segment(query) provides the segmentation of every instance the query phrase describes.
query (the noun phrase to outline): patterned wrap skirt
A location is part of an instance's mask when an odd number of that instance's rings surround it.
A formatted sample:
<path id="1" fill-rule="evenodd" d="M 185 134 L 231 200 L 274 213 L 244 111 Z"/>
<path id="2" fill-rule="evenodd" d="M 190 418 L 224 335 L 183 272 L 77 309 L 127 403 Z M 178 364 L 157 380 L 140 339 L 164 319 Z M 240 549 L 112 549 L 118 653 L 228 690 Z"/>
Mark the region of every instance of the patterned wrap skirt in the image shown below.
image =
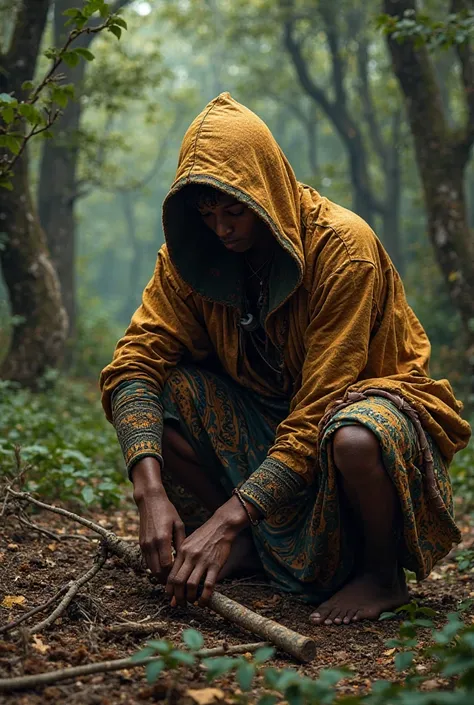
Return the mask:
<path id="1" fill-rule="evenodd" d="M 278 588 L 300 596 L 305 601 L 317 603 L 329 597 L 349 579 L 355 570 L 361 542 L 340 489 L 332 454 L 331 439 L 336 430 L 345 425 L 361 424 L 374 433 L 380 444 L 384 466 L 395 487 L 400 502 L 399 553 L 400 564 L 415 573 L 418 579 L 426 577 L 438 560 L 448 553 L 454 543 L 461 539 L 454 521 L 452 494 L 447 465 L 430 436 L 425 436 L 425 452 L 431 453 L 433 486 L 427 485 L 418 433 L 413 421 L 389 399 L 374 395 L 341 406 L 326 422 L 320 436 L 318 465 L 315 469 L 314 480 L 276 513 L 252 529 L 254 541 L 267 577 Z M 274 442 L 277 425 L 288 415 L 289 401 L 261 396 L 237 384 L 231 379 L 195 366 L 179 366 L 171 373 L 162 395 L 165 423 L 172 423 L 191 446 L 200 460 L 203 469 L 230 497 L 233 489 L 243 483 L 261 464 Z M 164 468 L 163 479 L 168 495 L 185 523 L 188 533 L 206 520 L 209 515 L 197 498 L 178 485 Z"/>

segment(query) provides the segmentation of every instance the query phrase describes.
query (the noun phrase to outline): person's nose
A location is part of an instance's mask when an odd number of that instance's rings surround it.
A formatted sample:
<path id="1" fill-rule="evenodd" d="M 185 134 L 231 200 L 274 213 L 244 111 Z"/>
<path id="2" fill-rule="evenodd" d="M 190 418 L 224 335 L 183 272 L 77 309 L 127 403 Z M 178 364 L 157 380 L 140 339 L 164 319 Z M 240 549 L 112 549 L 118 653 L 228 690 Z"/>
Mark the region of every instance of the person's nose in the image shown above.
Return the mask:
<path id="1" fill-rule="evenodd" d="M 220 238 L 225 238 L 229 236 L 232 232 L 232 228 L 229 222 L 225 217 L 216 217 L 215 231 L 216 235 Z"/>

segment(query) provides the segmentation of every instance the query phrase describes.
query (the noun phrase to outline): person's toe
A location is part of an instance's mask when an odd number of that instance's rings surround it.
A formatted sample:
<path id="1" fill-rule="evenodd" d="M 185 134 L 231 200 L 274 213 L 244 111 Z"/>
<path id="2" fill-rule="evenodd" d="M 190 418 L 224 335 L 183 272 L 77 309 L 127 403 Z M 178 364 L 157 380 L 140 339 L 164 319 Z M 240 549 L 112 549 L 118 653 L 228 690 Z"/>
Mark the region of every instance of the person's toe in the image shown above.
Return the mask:
<path id="1" fill-rule="evenodd" d="M 356 610 L 354 609 L 349 609 L 343 619 L 344 624 L 348 624 L 352 621 L 355 614 L 356 614 Z"/>
<path id="2" fill-rule="evenodd" d="M 332 610 L 327 614 L 325 619 L 324 622 L 325 625 L 331 625 L 334 621 L 336 619 L 340 617 L 340 609 L 338 606 L 334 606 Z"/>

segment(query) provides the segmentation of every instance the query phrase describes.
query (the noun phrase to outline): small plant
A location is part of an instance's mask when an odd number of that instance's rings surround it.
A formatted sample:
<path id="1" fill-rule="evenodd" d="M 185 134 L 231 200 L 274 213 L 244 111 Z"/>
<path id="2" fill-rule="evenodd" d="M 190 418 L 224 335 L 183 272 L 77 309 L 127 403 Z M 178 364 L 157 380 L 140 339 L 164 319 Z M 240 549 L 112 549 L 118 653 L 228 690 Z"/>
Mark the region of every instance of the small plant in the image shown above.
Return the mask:
<path id="1" fill-rule="evenodd" d="M 0 381 L 0 476 L 12 477 L 15 471 L 15 448 L 19 446 L 21 461 L 28 466 L 25 490 L 38 492 L 45 500 L 52 499 L 73 500 L 83 505 L 100 504 L 105 507 L 119 504 L 124 492 L 123 461 L 114 429 L 105 419 L 100 403 L 98 389 L 89 385 L 57 376 L 57 373 L 51 373 L 42 380 L 43 392 L 34 393 L 13 383 Z"/>
<path id="2" fill-rule="evenodd" d="M 471 571 L 474 566 L 474 548 L 466 548 L 460 550 L 456 552 L 454 557 L 457 564 L 458 570 L 461 572 L 466 572 Z"/>

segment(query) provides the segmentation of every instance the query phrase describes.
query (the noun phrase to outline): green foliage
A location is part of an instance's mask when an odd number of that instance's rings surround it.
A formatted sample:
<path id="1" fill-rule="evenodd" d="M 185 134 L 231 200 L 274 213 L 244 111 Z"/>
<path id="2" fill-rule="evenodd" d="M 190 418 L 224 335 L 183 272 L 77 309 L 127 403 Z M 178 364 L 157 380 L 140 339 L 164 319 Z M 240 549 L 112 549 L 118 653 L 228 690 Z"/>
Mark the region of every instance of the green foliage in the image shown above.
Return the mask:
<path id="1" fill-rule="evenodd" d="M 233 702 L 248 705 L 255 702 L 259 705 L 274 705 L 282 700 L 292 705 L 471 705 L 474 697 L 474 626 L 466 626 L 458 613 L 449 614 L 447 622 L 439 631 L 426 616 L 434 616 L 434 612 L 413 602 L 400 608 L 409 618 L 400 625 L 398 637 L 387 641 L 386 645 L 395 649 L 394 664 L 397 671 L 403 674 L 403 680 L 395 683 L 382 680 L 373 682 L 369 694 L 346 696 L 338 693 L 337 687 L 341 680 L 350 677 L 351 672 L 345 668 L 323 669 L 315 680 L 291 668 L 279 669 L 262 664 L 273 656 L 274 650 L 266 647 L 255 652 L 252 658 L 224 656 L 209 658 L 201 650 L 203 639 L 199 632 L 188 630 L 183 634 L 183 641 L 187 649 L 176 649 L 170 641 L 148 641 L 143 649 L 132 657 L 135 662 L 151 659 L 146 666 L 147 679 L 151 684 L 164 672 L 173 671 L 175 684 L 181 668 L 189 666 L 194 669 L 199 664 L 205 668 L 207 681 L 212 681 L 224 675 L 234 674 L 236 682 L 242 692 L 231 695 Z M 429 646 L 420 645 L 417 632 L 421 628 L 432 630 Z M 443 688 L 424 690 L 424 684 L 436 677 L 445 680 Z M 260 694 L 257 700 L 251 688 L 257 688 Z M 422 662 L 424 667 L 418 671 L 417 666 Z"/>
<path id="2" fill-rule="evenodd" d="M 383 32 L 399 42 L 411 40 L 417 48 L 425 45 L 432 49 L 445 49 L 468 42 L 474 33 L 474 10 L 468 10 L 458 13 L 452 13 L 444 20 L 435 20 L 427 14 L 410 9 L 405 11 L 401 17 L 393 17 L 385 14 L 378 16 L 377 25 Z"/>
<path id="3" fill-rule="evenodd" d="M 473 471 L 474 465 L 474 440 L 472 437 L 467 447 L 455 455 L 452 465 L 450 467 L 450 473 L 454 492 L 462 501 L 465 511 L 474 509 L 474 475 Z"/>
<path id="4" fill-rule="evenodd" d="M 44 55 L 52 64 L 41 80 L 23 82 L 22 89 L 27 94 L 25 98 L 4 93 L 0 94 L 0 146 L 13 156 L 8 157 L 0 163 L 0 188 L 12 189 L 11 179 L 13 167 L 29 141 L 36 136 L 47 138 L 51 137 L 50 129 L 74 96 L 74 87 L 70 84 L 63 84 L 63 79 L 59 70 L 62 62 L 73 68 L 82 60 L 89 62 L 94 60 L 94 55 L 88 48 L 71 46 L 82 34 L 108 31 L 120 39 L 123 30 L 128 28 L 125 20 L 116 14 L 110 12 L 110 6 L 103 0 L 84 0 L 83 8 L 70 8 L 63 13 L 70 17 L 66 24 L 73 26 L 62 48 L 51 47 L 45 50 Z M 99 22 L 91 21 L 98 12 L 100 18 Z"/>
<path id="5" fill-rule="evenodd" d="M 42 380 L 43 390 L 39 393 L 33 393 L 12 383 L 0 382 L 0 474 L 10 478 L 15 472 L 15 447 L 19 446 L 23 463 L 28 466 L 26 477 L 28 490 L 38 492 L 49 501 L 54 499 L 73 500 L 84 505 L 101 505 L 105 507 L 119 504 L 124 492 L 123 462 L 114 429 L 105 419 L 99 401 L 99 394 L 97 388 L 70 379 L 56 378 L 56 373 L 52 372 Z"/>

